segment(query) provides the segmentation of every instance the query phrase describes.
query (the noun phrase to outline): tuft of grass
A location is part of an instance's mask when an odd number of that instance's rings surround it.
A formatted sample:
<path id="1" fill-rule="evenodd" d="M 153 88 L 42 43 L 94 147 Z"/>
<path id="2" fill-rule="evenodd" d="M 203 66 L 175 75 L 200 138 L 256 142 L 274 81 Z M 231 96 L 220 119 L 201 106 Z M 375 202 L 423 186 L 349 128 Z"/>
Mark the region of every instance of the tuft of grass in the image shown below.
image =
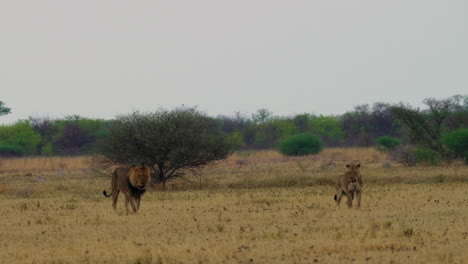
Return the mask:
<path id="1" fill-rule="evenodd" d="M 10 190 L 10 193 L 15 196 L 19 198 L 29 198 L 33 196 L 36 192 L 35 188 L 31 186 L 32 187 L 27 187 L 15 189 Z"/>
<path id="2" fill-rule="evenodd" d="M 145 254 L 146 255 L 142 257 L 138 257 L 133 263 L 134 264 L 146 264 L 161 263 L 161 264 L 163 263 L 161 258 L 159 255 L 158 257 L 156 261 L 157 262 L 153 262 L 153 258 L 151 253 L 150 251 L 146 251 Z"/>
<path id="3" fill-rule="evenodd" d="M 439 175 L 433 176 L 431 180 L 434 183 L 441 183 L 445 182 L 447 177 L 445 175 L 441 174 Z"/>
<path id="4" fill-rule="evenodd" d="M 218 224 L 217 223 L 216 228 L 218 232 L 223 232 L 224 230 L 224 225 L 222 224 Z"/>
<path id="5" fill-rule="evenodd" d="M 405 237 L 409 237 L 408 238 L 413 236 L 414 233 L 413 228 L 409 227 L 404 227 L 403 229 L 403 233 Z"/>
<path id="6" fill-rule="evenodd" d="M 384 221 L 383 227 L 386 229 L 390 229 L 392 225 L 392 222 L 390 221 L 386 221 L 385 223 Z"/>

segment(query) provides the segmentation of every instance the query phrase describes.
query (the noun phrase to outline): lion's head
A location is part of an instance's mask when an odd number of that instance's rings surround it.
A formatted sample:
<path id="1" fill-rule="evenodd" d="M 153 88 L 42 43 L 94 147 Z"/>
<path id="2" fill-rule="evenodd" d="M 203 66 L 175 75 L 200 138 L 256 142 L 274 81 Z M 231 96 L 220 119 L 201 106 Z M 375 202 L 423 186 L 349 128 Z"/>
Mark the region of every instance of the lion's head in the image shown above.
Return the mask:
<path id="1" fill-rule="evenodd" d="M 131 184 L 135 187 L 144 190 L 146 186 L 150 181 L 151 180 L 150 173 L 150 169 L 147 167 L 142 165 L 140 166 L 135 166 L 130 169 L 129 178 Z"/>
<path id="2" fill-rule="evenodd" d="M 348 170 L 348 172 L 347 173 L 352 176 L 356 176 L 360 174 L 360 169 L 361 165 L 360 164 L 350 163 L 352 164 L 347 164 L 346 167 Z"/>

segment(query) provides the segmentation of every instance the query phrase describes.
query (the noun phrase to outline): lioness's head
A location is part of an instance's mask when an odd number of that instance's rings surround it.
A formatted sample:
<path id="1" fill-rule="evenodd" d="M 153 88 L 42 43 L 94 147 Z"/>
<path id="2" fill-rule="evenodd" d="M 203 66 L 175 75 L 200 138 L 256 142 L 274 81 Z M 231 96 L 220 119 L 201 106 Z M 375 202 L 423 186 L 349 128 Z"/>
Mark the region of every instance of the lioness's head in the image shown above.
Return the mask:
<path id="1" fill-rule="evenodd" d="M 140 166 L 135 166 L 130 169 L 129 178 L 131 184 L 135 187 L 143 190 L 150 181 L 151 180 L 150 175 L 150 169 L 147 167 L 142 165 Z"/>
<path id="2" fill-rule="evenodd" d="M 360 173 L 360 164 L 356 164 L 352 163 L 351 164 L 347 164 L 346 167 L 348 170 L 348 172 L 347 172 L 354 180 Z"/>

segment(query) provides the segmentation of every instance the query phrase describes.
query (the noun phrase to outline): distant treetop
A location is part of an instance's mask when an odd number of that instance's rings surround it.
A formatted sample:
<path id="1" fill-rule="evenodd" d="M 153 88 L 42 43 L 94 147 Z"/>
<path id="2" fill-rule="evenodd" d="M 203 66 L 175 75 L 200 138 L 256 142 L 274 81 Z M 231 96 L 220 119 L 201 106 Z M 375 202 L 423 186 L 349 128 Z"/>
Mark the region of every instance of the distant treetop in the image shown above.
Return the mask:
<path id="1" fill-rule="evenodd" d="M 0 102 L 0 116 L 9 114 L 11 111 L 11 109 L 5 106 L 5 105 L 1 100 Z"/>

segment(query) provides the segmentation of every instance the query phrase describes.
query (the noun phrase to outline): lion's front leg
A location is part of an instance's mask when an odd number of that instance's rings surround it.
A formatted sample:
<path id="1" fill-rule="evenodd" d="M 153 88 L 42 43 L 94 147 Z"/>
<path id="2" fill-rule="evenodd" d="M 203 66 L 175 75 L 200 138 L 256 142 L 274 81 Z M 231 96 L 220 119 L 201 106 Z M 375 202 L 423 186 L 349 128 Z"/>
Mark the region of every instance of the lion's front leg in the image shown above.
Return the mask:
<path id="1" fill-rule="evenodd" d="M 347 204 L 350 209 L 352 206 L 352 202 L 353 198 L 350 191 L 348 191 L 346 192 L 347 200 Z"/>
<path id="2" fill-rule="evenodd" d="M 362 191 L 362 186 L 360 185 L 359 184 L 356 191 L 357 203 L 357 208 L 360 208 L 361 204 L 361 197 L 363 190 Z"/>
<path id="3" fill-rule="evenodd" d="M 135 198 L 131 196 L 129 198 L 130 204 L 132 208 L 134 213 L 137 211 L 137 208 L 135 204 Z"/>
<path id="4" fill-rule="evenodd" d="M 136 207 L 138 211 L 140 207 L 140 205 L 141 197 L 142 196 L 138 197 L 134 200 L 136 200 Z"/>
<path id="5" fill-rule="evenodd" d="M 128 215 L 129 214 L 129 210 L 128 206 L 129 202 L 129 199 L 127 195 L 125 195 L 125 202 L 126 214 Z"/>
<path id="6" fill-rule="evenodd" d="M 133 210 L 133 212 L 136 212 L 137 210 L 134 200 L 134 199 L 131 195 L 127 194 L 125 196 L 126 199 L 125 204 L 127 215 L 129 212 L 128 204 L 130 204 Z"/>

